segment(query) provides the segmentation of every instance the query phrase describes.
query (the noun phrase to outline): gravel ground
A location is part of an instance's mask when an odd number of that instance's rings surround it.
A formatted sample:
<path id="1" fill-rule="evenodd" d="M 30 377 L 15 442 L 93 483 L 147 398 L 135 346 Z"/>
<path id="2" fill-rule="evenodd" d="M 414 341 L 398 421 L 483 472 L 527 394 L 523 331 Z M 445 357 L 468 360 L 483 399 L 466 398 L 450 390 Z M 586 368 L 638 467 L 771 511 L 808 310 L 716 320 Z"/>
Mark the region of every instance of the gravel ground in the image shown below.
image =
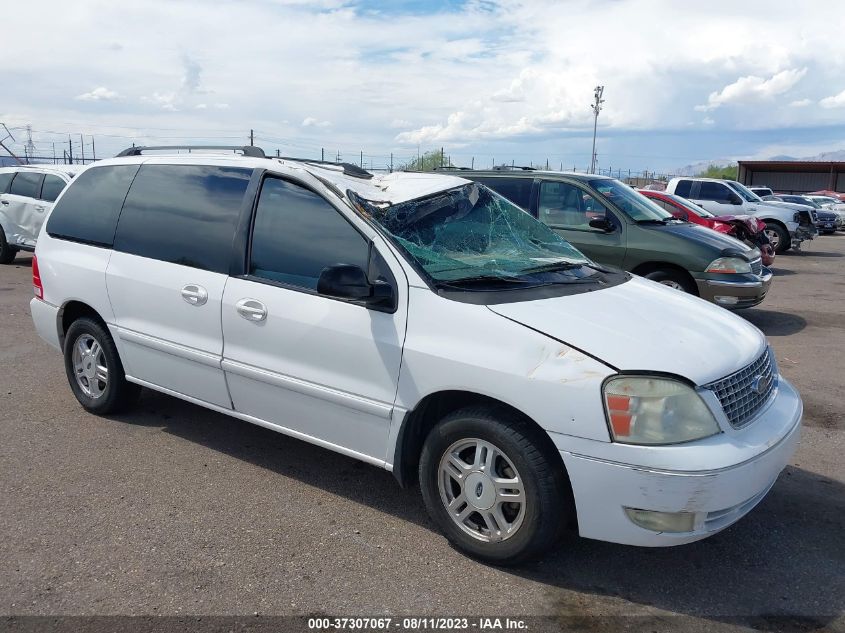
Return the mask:
<path id="1" fill-rule="evenodd" d="M 31 292 L 30 256 L 23 254 L 0 272 L 0 615 L 312 615 L 545 615 L 582 622 L 582 616 L 647 616 L 618 622 L 684 622 L 685 628 L 707 630 L 732 622 L 760 629 L 777 626 L 805 630 L 845 629 L 845 425 L 841 401 L 845 370 L 845 235 L 818 237 L 804 252 L 778 256 L 773 287 L 762 307 L 740 313 L 770 336 L 782 372 L 800 389 L 806 407 L 801 447 L 767 498 L 745 520 L 706 541 L 670 549 L 641 549 L 572 538 L 543 561 L 517 569 L 498 569 L 473 562 L 451 548 L 429 522 L 417 490 L 401 491 L 388 472 L 148 390 L 134 412 L 109 419 L 89 415 L 78 406 L 67 385 L 60 356 L 36 337 L 27 308 Z"/>

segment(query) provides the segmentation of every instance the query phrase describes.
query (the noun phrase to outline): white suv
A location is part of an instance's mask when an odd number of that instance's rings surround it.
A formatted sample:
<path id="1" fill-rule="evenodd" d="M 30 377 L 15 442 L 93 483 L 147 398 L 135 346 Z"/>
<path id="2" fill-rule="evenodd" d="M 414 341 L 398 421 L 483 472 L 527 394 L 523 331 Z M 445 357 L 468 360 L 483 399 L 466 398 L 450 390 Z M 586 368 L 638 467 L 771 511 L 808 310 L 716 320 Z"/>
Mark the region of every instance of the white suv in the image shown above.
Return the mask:
<path id="1" fill-rule="evenodd" d="M 452 175 L 398 173 L 376 176 L 350 166 L 264 158 L 256 148 L 245 148 L 248 155 L 154 155 L 135 148 L 125 157 L 102 161 L 82 173 L 60 197 L 39 238 L 33 268 L 32 316 L 39 335 L 63 353 L 70 387 L 83 408 L 102 415 L 132 405 L 141 385 L 389 469 L 404 486 L 418 480 L 432 520 L 462 549 L 489 562 L 511 563 L 541 554 L 571 525 L 584 537 L 637 545 L 673 545 L 699 540 L 734 523 L 762 499 L 792 455 L 799 437 L 802 400 L 780 373 L 762 332 L 729 311 L 656 283 L 592 263 L 556 233 L 486 187 Z"/>
<path id="2" fill-rule="evenodd" d="M 76 174 L 85 167 L 76 165 L 24 165 L 20 166 L 0 168 L 0 263 L 5 264 L 11 263 L 19 250 L 31 251 L 35 250 L 36 240 L 44 220 L 57 197 Z"/>

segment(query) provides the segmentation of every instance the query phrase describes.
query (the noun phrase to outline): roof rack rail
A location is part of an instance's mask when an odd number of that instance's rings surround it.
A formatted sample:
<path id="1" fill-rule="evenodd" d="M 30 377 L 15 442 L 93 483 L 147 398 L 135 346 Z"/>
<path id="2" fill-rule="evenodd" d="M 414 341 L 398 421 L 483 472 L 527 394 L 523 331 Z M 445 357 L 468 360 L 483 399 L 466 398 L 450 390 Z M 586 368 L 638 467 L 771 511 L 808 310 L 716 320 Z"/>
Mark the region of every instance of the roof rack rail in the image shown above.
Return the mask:
<path id="1" fill-rule="evenodd" d="M 244 156 L 259 158 L 267 158 L 262 148 L 254 146 L 235 146 L 213 145 L 168 145 L 166 146 L 134 146 L 126 149 L 117 154 L 116 157 L 139 156 L 144 152 L 160 150 L 224 150 L 241 151 Z"/>
<path id="2" fill-rule="evenodd" d="M 473 171 L 471 168 L 463 166 L 436 166 L 432 169 L 435 171 L 452 171 L 456 170 L 461 171 Z"/>
<path id="3" fill-rule="evenodd" d="M 323 160 L 311 159 L 299 157 L 280 156 L 275 159 L 292 161 L 343 168 L 343 174 L 358 178 L 369 179 L 373 178 L 373 174 L 359 166 L 352 163 L 327 161 Z"/>
<path id="4" fill-rule="evenodd" d="M 533 167 L 527 166 L 522 166 L 510 165 L 512 166 L 505 165 L 493 166 L 492 169 L 494 171 L 535 171 L 538 169 Z"/>

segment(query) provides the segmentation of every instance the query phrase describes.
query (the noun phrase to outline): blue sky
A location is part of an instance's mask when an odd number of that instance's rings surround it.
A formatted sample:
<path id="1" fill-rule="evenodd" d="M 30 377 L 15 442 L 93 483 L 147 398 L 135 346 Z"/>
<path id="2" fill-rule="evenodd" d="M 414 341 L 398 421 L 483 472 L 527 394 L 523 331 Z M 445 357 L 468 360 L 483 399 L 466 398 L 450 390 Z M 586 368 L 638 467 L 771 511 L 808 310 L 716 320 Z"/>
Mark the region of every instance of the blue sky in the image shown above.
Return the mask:
<path id="1" fill-rule="evenodd" d="M 189 142 L 242 143 L 253 128 L 259 145 L 286 155 L 341 157 L 383 166 L 441 146 L 459 165 L 489 166 L 493 161 L 583 168 L 589 163 L 592 134 L 590 103 L 594 85 L 604 84 L 606 103 L 599 119 L 598 162 L 604 168 L 664 171 L 706 160 L 810 155 L 845 148 L 845 41 L 840 32 L 845 10 L 823 0 L 798 3 L 713 0 L 700 7 L 668 0 L 473 0 L 469 1 L 249 0 L 210 3 L 203 0 L 135 0 L 130 4 L 99 0 L 32 0 L 5 7 L 4 61 L 0 70 L 0 120 L 12 129 L 19 152 L 29 123 L 39 152 L 50 154 L 54 143 L 67 145 L 67 135 L 94 136 L 98 155 L 107 155 L 133 143 Z M 38 38 L 23 25 L 38 24 Z M 819 16 L 832 18 L 827 27 Z"/>

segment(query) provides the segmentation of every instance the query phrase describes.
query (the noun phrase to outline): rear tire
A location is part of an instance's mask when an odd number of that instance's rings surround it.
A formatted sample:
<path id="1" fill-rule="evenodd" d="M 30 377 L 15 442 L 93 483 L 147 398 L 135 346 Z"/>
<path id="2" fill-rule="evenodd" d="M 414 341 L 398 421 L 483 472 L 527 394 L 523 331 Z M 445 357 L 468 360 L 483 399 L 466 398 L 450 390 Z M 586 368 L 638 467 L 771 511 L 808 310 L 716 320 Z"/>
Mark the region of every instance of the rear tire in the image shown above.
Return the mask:
<path id="1" fill-rule="evenodd" d="M 72 391 L 81 405 L 90 412 L 100 415 L 115 413 L 129 408 L 136 402 L 141 390 L 140 386 L 127 381 L 114 341 L 102 323 L 89 317 L 81 317 L 72 323 L 65 336 L 64 353 L 66 373 Z"/>
<path id="2" fill-rule="evenodd" d="M 679 271 L 668 269 L 660 269 L 646 274 L 644 277 L 677 290 L 681 290 L 689 294 L 698 295 L 693 285 L 685 275 Z"/>
<path id="3" fill-rule="evenodd" d="M 765 227 L 764 231 L 776 253 L 777 254 L 781 254 L 788 250 L 791 246 L 791 240 L 788 231 L 781 225 L 769 221 L 765 222 Z"/>
<path id="4" fill-rule="evenodd" d="M 5 233 L 0 226 L 0 264 L 9 264 L 13 262 L 19 250 L 8 243 Z"/>
<path id="5" fill-rule="evenodd" d="M 462 409 L 447 416 L 430 431 L 422 451 L 419 471 L 421 490 L 429 514 L 451 543 L 470 556 L 492 564 L 511 565 L 535 558 L 553 547 L 560 538 L 570 518 L 574 520 L 575 513 L 570 484 L 559 458 L 541 432 L 524 419 L 505 409 L 483 406 Z"/>

